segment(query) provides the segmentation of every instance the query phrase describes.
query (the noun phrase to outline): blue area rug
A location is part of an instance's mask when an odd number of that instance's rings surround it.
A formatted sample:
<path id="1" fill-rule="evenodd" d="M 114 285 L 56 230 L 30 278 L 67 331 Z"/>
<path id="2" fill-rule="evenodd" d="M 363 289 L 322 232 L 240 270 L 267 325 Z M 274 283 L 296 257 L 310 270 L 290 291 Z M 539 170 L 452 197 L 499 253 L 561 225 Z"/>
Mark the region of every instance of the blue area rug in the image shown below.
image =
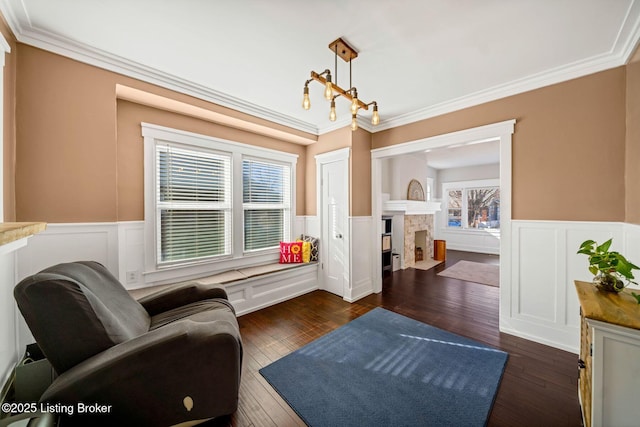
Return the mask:
<path id="1" fill-rule="evenodd" d="M 331 426 L 481 426 L 486 424 L 502 375 L 508 357 L 507 353 L 380 308 L 377 308 L 263 368 L 259 371 L 306 423 L 312 427 Z"/>

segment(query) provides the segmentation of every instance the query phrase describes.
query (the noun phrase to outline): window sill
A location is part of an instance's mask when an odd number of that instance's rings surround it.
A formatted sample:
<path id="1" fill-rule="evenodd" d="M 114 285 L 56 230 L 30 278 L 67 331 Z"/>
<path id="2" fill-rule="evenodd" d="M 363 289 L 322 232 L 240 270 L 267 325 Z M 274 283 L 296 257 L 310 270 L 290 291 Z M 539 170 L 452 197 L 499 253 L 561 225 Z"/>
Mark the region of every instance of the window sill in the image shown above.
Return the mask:
<path id="1" fill-rule="evenodd" d="M 481 233 L 485 233 L 496 237 L 500 237 L 500 229 L 485 229 L 455 228 L 443 227 L 440 229 L 441 233 L 446 233 L 465 234 L 476 235 Z"/>
<path id="2" fill-rule="evenodd" d="M 147 286 L 151 286 L 188 280 L 216 274 L 231 270 L 236 270 L 280 261 L 279 260 L 279 251 L 248 255 L 236 258 L 227 258 L 194 263 L 159 267 L 154 270 L 144 272 L 144 281 Z"/>

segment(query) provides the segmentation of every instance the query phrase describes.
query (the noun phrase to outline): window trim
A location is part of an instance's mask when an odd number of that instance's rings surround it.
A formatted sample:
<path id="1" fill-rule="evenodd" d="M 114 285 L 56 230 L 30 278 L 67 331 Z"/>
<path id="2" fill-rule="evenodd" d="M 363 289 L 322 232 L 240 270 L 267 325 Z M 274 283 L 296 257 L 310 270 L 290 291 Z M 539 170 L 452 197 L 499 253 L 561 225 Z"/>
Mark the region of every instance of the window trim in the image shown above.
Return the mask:
<path id="1" fill-rule="evenodd" d="M 0 120 L 0 198 L 0 222 L 4 222 L 5 218 L 4 214 L 5 206 L 4 179 L 4 148 L 5 144 L 4 133 L 4 127 L 5 125 L 4 120 Z M 4 36 L 0 33 L 0 83 L 0 99 L 4 99 L 4 80 L 5 54 L 11 53 L 11 48 Z M 4 101 L 0 106 L 0 117 L 4 117 Z M 15 174 L 15 165 L 14 168 L 11 172 Z M 14 215 L 15 213 L 15 202 L 14 204 Z"/>
<path id="2" fill-rule="evenodd" d="M 160 283 L 191 278 L 226 270 L 277 261 L 279 254 L 277 249 L 270 249 L 245 253 L 243 249 L 243 208 L 242 185 L 232 185 L 231 194 L 232 229 L 231 234 L 231 255 L 211 259 L 160 266 L 156 260 L 158 244 L 156 230 L 156 186 L 157 168 L 155 156 L 157 144 L 167 144 L 216 152 L 231 153 L 231 182 L 242 182 L 242 161 L 245 157 L 289 165 L 291 184 L 289 219 L 291 225 L 289 239 L 293 238 L 293 226 L 296 213 L 296 168 L 298 155 L 260 147 L 142 122 L 141 124 L 144 143 L 144 259 L 145 271 L 143 275 L 145 283 Z"/>
<path id="3" fill-rule="evenodd" d="M 461 233 L 468 232 L 473 233 L 484 232 L 488 232 L 499 235 L 501 229 L 488 229 L 470 228 L 466 222 L 460 227 L 452 227 L 448 226 L 448 207 L 449 197 L 448 195 L 450 190 L 462 190 L 463 194 L 461 212 L 461 219 L 466 217 L 466 211 L 467 207 L 466 200 L 466 190 L 469 189 L 484 187 L 496 187 L 500 188 L 500 178 L 488 179 L 450 182 L 442 183 L 442 209 L 443 213 L 440 227 L 448 232 Z"/>

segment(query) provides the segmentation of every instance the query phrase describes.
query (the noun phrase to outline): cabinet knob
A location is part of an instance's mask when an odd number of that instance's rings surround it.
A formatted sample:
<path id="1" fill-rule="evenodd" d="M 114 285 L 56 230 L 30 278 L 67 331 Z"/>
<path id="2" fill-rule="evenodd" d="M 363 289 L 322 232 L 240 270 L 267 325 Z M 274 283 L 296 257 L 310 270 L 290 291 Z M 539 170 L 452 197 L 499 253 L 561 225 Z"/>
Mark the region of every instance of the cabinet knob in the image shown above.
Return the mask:
<path id="1" fill-rule="evenodd" d="M 578 362 L 578 368 L 581 369 L 585 369 L 586 367 L 586 366 L 585 362 L 581 359 L 579 359 Z"/>

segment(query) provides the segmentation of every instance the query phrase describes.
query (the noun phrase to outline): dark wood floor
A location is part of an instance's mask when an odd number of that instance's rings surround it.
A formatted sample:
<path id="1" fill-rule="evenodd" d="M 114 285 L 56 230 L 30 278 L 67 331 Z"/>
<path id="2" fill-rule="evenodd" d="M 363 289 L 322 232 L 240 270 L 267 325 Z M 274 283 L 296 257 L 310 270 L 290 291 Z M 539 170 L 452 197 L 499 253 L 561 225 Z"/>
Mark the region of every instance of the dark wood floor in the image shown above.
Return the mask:
<path id="1" fill-rule="evenodd" d="M 577 355 L 498 332 L 498 308 L 499 288 L 438 276 L 437 273 L 461 260 L 466 260 L 498 264 L 498 257 L 449 250 L 446 262 L 428 271 L 409 269 L 395 272 L 385 277 L 382 291 L 351 304 L 334 295 L 324 291 L 316 291 L 283 303 L 238 318 L 244 347 L 244 360 L 238 411 L 231 417 L 209 421 L 208 426 L 305 426 L 301 420 L 258 373 L 259 369 L 374 308 L 379 306 L 440 328 L 499 348 L 509 353 L 509 358 L 489 421 L 488 426 L 578 426 L 582 425 L 577 393 Z"/>

